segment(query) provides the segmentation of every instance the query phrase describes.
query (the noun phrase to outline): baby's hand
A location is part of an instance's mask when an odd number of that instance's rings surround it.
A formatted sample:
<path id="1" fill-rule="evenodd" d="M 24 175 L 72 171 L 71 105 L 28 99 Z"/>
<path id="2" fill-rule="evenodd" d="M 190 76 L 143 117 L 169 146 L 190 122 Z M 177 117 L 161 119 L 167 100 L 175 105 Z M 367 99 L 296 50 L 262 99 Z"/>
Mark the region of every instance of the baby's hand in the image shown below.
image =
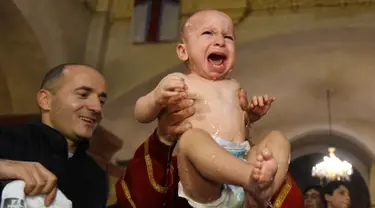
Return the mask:
<path id="1" fill-rule="evenodd" d="M 158 85 L 154 91 L 154 97 L 155 101 L 158 105 L 165 106 L 171 97 L 179 95 L 187 89 L 187 86 L 183 78 L 176 75 L 169 75 L 162 79 L 161 81 Z"/>

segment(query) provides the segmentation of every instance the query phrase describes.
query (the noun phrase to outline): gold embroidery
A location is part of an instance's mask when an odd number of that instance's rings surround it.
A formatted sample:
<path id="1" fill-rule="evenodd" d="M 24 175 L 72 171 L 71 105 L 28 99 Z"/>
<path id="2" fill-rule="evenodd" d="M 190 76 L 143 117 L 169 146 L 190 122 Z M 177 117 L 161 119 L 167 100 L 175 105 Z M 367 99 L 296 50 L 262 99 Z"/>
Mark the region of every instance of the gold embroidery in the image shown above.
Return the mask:
<path id="1" fill-rule="evenodd" d="M 167 193 L 169 187 L 165 187 L 161 185 L 157 184 L 157 183 L 154 178 L 153 171 L 153 169 L 151 157 L 149 153 L 149 141 L 147 140 L 144 144 L 144 149 L 146 165 L 148 175 L 150 182 L 152 186 L 157 192 L 165 194 L 166 193 Z M 173 172 L 174 168 L 172 164 L 171 165 L 170 171 L 171 173 L 171 178 L 173 184 Z"/>
<path id="2" fill-rule="evenodd" d="M 290 178 L 288 175 L 286 178 L 286 182 L 285 184 L 278 195 L 278 197 L 276 199 L 273 207 L 276 208 L 280 208 L 288 194 L 292 187 L 292 183 Z"/>
<path id="3" fill-rule="evenodd" d="M 136 208 L 136 206 L 133 200 L 132 200 L 130 192 L 128 187 L 124 180 L 123 179 L 121 183 L 122 187 L 123 191 L 124 189 L 125 196 L 129 203 L 133 208 Z"/>

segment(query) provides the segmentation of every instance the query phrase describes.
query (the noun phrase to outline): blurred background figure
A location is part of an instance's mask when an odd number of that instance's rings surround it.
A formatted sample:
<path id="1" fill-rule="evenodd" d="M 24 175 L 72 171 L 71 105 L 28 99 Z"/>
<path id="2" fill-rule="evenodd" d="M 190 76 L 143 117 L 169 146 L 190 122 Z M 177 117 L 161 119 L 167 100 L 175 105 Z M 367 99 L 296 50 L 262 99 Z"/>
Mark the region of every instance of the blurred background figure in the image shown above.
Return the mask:
<path id="1" fill-rule="evenodd" d="M 321 186 L 317 185 L 313 185 L 308 187 L 304 190 L 304 208 L 324 208 L 324 204 L 320 194 L 321 188 Z"/>
<path id="2" fill-rule="evenodd" d="M 331 182 L 330 182 L 322 188 L 321 192 L 321 196 L 323 197 L 325 202 L 326 208 L 347 208 L 351 207 L 351 201 L 350 192 L 348 186 L 345 182 L 337 181 L 333 181 Z M 356 207 L 358 206 L 354 206 L 352 207 Z"/>

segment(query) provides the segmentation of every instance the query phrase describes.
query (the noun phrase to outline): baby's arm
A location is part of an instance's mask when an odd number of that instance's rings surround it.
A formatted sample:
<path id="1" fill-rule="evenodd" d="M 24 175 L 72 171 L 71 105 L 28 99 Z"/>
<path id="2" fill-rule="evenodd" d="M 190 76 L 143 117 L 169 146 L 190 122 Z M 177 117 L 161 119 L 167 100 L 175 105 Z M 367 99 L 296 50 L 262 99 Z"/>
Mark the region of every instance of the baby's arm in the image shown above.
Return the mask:
<path id="1" fill-rule="evenodd" d="M 148 123 L 153 121 L 158 115 L 161 110 L 161 106 L 156 103 L 154 97 L 154 93 L 155 89 L 146 95 L 139 98 L 136 103 L 135 108 L 135 119 L 142 123 Z"/>
<path id="2" fill-rule="evenodd" d="M 241 108 L 245 111 L 246 115 L 246 124 L 250 124 L 255 122 L 259 120 L 261 118 L 268 112 L 270 108 L 272 103 L 276 100 L 275 97 L 270 97 L 266 94 L 262 96 L 253 96 L 251 100 L 249 102 L 246 91 L 242 88 L 240 88 L 239 91 L 239 99 Z"/>
<path id="3" fill-rule="evenodd" d="M 171 97 L 176 96 L 185 91 L 187 87 L 184 82 L 183 75 L 179 73 L 174 73 L 169 75 L 162 79 L 156 88 L 146 95 L 138 99 L 135 106 L 135 117 L 139 122 L 143 123 L 147 123 L 151 122 L 155 119 Z"/>

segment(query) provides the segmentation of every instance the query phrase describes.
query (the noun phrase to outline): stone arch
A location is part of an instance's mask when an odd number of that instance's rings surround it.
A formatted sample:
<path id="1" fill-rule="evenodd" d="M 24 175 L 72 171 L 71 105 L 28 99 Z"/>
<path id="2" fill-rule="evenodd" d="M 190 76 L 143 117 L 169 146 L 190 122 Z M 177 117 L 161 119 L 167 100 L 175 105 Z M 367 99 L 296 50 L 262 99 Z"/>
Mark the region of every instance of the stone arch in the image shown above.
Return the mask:
<path id="1" fill-rule="evenodd" d="M 36 112 L 37 108 L 35 94 L 40 84 L 41 79 L 47 68 L 43 52 L 38 41 L 29 25 L 16 6 L 11 0 L 5 0 L 0 2 L 0 21 L 2 26 L 0 30 L 0 38 L 2 42 L 0 49 L 0 85 L 2 101 L 1 100 L 0 114 L 10 114 L 14 113 L 19 114 Z"/>
<path id="2" fill-rule="evenodd" d="M 80 1 L 41 0 L 37 4 L 31 1 L 19 0 L 13 0 L 13 1 L 27 21 L 39 41 L 46 58 L 48 67 L 67 62 L 82 62 L 84 58 L 86 42 L 91 19 L 91 13 L 87 7 Z"/>
<path id="3" fill-rule="evenodd" d="M 318 131 L 312 131 L 301 134 L 291 139 L 292 155 L 292 161 L 304 156 L 319 153 L 324 155 L 328 155 L 328 147 L 335 147 L 336 149 L 335 154 L 342 160 L 346 160 L 352 164 L 354 168 L 358 171 L 369 188 L 370 176 L 369 174 L 372 163 L 374 156 L 368 147 L 367 147 L 358 139 L 344 133 L 337 131 L 333 131 L 331 135 L 329 135 L 329 132 L 325 130 Z"/>
<path id="4" fill-rule="evenodd" d="M 3 99 L 0 106 L 0 114 L 13 114 L 36 113 L 38 110 L 35 100 L 35 94 L 39 87 L 42 78 L 49 67 L 65 62 L 82 62 L 84 54 L 86 42 L 86 38 L 91 18 L 90 13 L 83 4 L 77 1 L 51 1 L 47 0 L 36 4 L 30 1 L 18 0 L 2 0 L 0 10 L 2 29 L 0 36 L 2 42 L 2 46 L 0 50 L 0 82 L 1 80 L 0 92 Z"/>
<path id="5" fill-rule="evenodd" d="M 296 159 L 290 164 L 289 169 L 290 172 L 294 178 L 300 189 L 303 191 L 308 187 L 312 185 L 317 185 L 319 184 L 324 186 L 326 184 L 325 181 L 320 180 L 317 178 L 311 176 L 311 167 L 322 159 L 326 154 L 318 153 L 307 154 Z M 370 188 L 362 176 L 354 166 L 353 168 L 353 173 L 350 179 L 347 184 L 349 189 L 352 203 L 350 204 L 355 204 L 355 207 L 370 207 Z"/>

